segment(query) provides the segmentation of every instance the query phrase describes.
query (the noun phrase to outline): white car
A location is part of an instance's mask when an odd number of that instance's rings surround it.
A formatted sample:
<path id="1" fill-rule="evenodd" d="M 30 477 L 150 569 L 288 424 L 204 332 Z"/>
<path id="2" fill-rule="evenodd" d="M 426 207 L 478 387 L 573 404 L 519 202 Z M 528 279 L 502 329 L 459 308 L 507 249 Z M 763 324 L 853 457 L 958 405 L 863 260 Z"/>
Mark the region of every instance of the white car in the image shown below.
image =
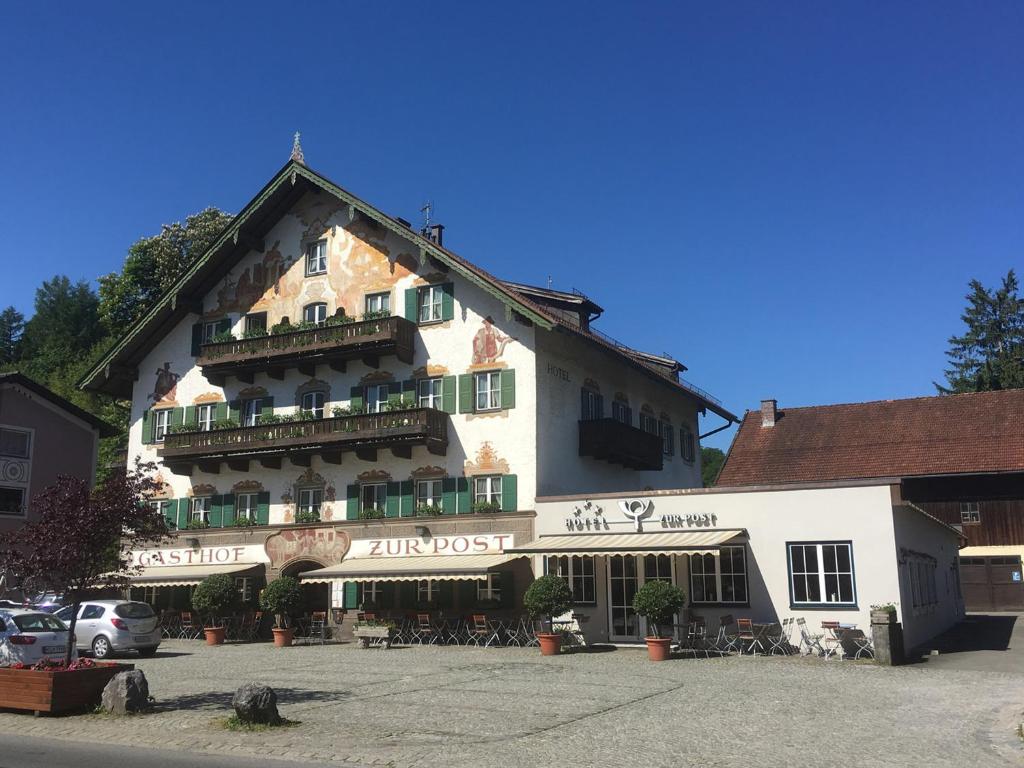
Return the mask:
<path id="1" fill-rule="evenodd" d="M 9 665 L 17 663 L 32 665 L 44 659 L 63 660 L 65 653 L 69 629 L 64 622 L 52 615 L 41 611 L 21 609 L 0 609 L 0 665 Z M 72 660 L 77 659 L 77 649 L 72 648 Z"/>

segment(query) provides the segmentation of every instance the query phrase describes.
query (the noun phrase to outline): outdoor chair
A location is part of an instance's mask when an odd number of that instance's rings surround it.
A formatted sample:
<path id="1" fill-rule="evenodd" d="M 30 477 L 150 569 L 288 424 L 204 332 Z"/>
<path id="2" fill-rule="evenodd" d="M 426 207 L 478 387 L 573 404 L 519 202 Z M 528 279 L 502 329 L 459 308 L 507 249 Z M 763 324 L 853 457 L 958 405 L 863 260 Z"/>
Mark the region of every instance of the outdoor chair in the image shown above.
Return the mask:
<path id="1" fill-rule="evenodd" d="M 788 618 L 783 620 L 778 633 L 770 633 L 765 635 L 769 647 L 767 652 L 772 655 L 777 651 L 784 655 L 788 655 L 792 652 L 792 648 L 790 640 L 792 634 L 793 618 Z"/>
<path id="2" fill-rule="evenodd" d="M 470 640 L 473 645 L 480 646 L 482 641 L 485 647 L 489 647 L 492 642 L 501 642 L 497 632 L 488 621 L 486 616 L 482 614 L 475 614 L 471 616 L 470 635 Z"/>
<path id="3" fill-rule="evenodd" d="M 307 644 L 318 643 L 323 645 L 326 638 L 326 612 L 313 612 L 311 616 L 308 633 L 304 639 Z"/>
<path id="4" fill-rule="evenodd" d="M 863 631 L 858 629 L 839 629 L 838 635 L 841 646 L 846 657 L 855 660 L 859 660 L 863 657 L 874 659 L 875 655 L 871 638 L 867 637 Z"/>
<path id="5" fill-rule="evenodd" d="M 407 645 L 412 643 L 414 624 L 413 620 L 406 616 L 396 622 L 396 628 L 393 643 Z"/>
<path id="6" fill-rule="evenodd" d="M 765 650 L 759 636 L 754 631 L 753 625 L 751 619 L 738 619 L 737 621 L 739 646 L 742 654 L 744 645 L 746 643 L 746 650 L 756 657 L 758 647 L 764 654 Z"/>
<path id="7" fill-rule="evenodd" d="M 686 626 L 686 633 L 681 644 L 681 650 L 692 652 L 695 658 L 698 652 L 703 652 L 706 658 L 710 657 L 707 634 L 706 619 L 702 617 L 694 617 Z"/>
<path id="8" fill-rule="evenodd" d="M 202 627 L 193 622 L 193 616 L 191 612 L 182 612 L 180 618 L 180 627 L 178 637 L 180 639 L 198 639 L 202 634 Z"/>
<path id="9" fill-rule="evenodd" d="M 816 652 L 820 655 L 825 655 L 825 650 L 821 643 L 823 635 L 811 633 L 807 627 L 805 618 L 796 618 L 796 625 L 800 632 L 801 638 L 798 650 L 806 649 L 806 655 Z"/>
<path id="10" fill-rule="evenodd" d="M 841 625 L 838 621 L 823 621 L 821 625 L 823 632 L 822 639 L 822 643 L 824 654 L 827 659 L 835 655 L 841 660 L 843 656 L 843 649 L 838 634 Z"/>
<path id="11" fill-rule="evenodd" d="M 739 651 L 739 641 L 738 632 L 735 619 L 731 614 L 720 616 L 719 623 L 719 630 L 713 642 L 714 648 L 722 653 L 730 653 Z"/>
<path id="12" fill-rule="evenodd" d="M 161 638 L 166 639 L 178 638 L 180 629 L 180 616 L 175 612 L 166 610 L 161 613 L 160 624 Z"/>
<path id="13" fill-rule="evenodd" d="M 416 614 L 416 621 L 413 627 L 411 641 L 420 644 L 436 644 L 438 641 L 437 632 L 431 623 L 429 614 L 423 613 Z"/>

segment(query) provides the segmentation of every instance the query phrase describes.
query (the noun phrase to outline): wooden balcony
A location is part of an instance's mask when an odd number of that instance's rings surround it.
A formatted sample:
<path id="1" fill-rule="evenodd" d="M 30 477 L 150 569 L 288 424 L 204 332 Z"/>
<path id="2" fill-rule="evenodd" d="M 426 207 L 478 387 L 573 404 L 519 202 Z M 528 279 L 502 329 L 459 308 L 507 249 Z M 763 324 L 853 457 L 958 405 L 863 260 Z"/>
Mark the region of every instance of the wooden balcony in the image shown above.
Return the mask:
<path id="1" fill-rule="evenodd" d="M 251 384 L 254 373 L 264 372 L 273 378 L 282 379 L 287 368 L 297 368 L 306 375 L 313 376 L 317 364 L 329 364 L 334 370 L 344 371 L 348 360 L 360 359 L 376 369 L 381 356 L 394 355 L 402 362 L 412 364 L 416 324 L 403 317 L 389 317 L 273 334 L 261 337 L 202 344 L 197 362 L 207 380 L 216 385 L 223 385 L 226 376 L 231 375 Z"/>
<path id="2" fill-rule="evenodd" d="M 427 407 L 406 410 L 335 417 L 197 432 L 168 434 L 158 451 L 164 463 L 177 472 L 190 472 L 194 464 L 205 472 L 218 472 L 222 461 L 236 471 L 248 471 L 250 461 L 258 460 L 263 467 L 280 468 L 282 456 L 293 464 L 309 466 L 311 455 L 317 455 L 329 463 L 340 464 L 343 452 L 352 452 L 365 461 L 376 461 L 378 449 L 389 449 L 396 457 L 411 458 L 413 446 L 424 446 L 433 454 L 444 455 L 447 448 L 448 413 Z"/>
<path id="3" fill-rule="evenodd" d="M 660 437 L 610 418 L 579 421 L 579 455 L 619 464 L 631 469 L 642 470 L 663 470 L 663 443 Z"/>

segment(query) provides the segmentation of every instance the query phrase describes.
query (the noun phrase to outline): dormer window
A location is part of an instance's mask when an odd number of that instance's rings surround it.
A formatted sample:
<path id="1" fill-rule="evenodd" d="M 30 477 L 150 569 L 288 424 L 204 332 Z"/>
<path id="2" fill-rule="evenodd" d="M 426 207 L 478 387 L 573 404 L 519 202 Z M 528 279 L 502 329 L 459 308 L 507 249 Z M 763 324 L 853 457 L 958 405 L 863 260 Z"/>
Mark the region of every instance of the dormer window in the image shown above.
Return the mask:
<path id="1" fill-rule="evenodd" d="M 325 274 L 327 271 L 327 240 L 321 240 L 306 246 L 306 276 Z"/>

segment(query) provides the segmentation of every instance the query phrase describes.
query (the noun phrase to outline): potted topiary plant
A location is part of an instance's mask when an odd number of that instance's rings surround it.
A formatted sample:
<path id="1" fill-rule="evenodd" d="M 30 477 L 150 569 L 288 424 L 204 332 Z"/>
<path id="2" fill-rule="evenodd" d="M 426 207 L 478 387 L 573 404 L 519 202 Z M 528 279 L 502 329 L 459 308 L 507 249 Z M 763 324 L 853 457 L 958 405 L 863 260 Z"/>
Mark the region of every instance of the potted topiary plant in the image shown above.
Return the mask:
<path id="1" fill-rule="evenodd" d="M 274 637 L 274 644 L 278 647 L 286 647 L 291 646 L 293 638 L 293 630 L 290 626 L 290 615 L 298 611 L 302 603 L 302 594 L 299 583 L 294 577 L 282 576 L 270 582 L 260 594 L 260 605 L 262 609 L 271 613 L 275 616 L 275 625 L 272 629 Z"/>
<path id="2" fill-rule="evenodd" d="M 660 581 L 649 581 L 635 593 L 633 604 L 633 609 L 637 614 L 646 618 L 651 632 L 645 639 L 648 647 L 649 657 L 652 661 L 662 661 L 669 659 L 671 638 L 662 638 L 658 626 L 671 623 L 673 616 L 685 605 L 685 596 L 682 590 L 670 582 Z"/>
<path id="3" fill-rule="evenodd" d="M 233 578 L 226 574 L 217 574 L 206 577 L 195 589 L 192 599 L 192 607 L 206 619 L 204 630 L 207 645 L 223 644 L 225 636 L 225 627 L 218 622 L 226 613 L 230 613 L 238 605 L 239 597 Z"/>
<path id="4" fill-rule="evenodd" d="M 529 586 L 523 598 L 524 606 L 532 618 L 547 618 L 549 633 L 537 633 L 542 655 L 557 655 L 560 651 L 562 635 L 553 631 L 553 617 L 563 614 L 571 608 L 571 592 L 565 580 L 553 574 L 548 574 L 537 579 Z"/>

